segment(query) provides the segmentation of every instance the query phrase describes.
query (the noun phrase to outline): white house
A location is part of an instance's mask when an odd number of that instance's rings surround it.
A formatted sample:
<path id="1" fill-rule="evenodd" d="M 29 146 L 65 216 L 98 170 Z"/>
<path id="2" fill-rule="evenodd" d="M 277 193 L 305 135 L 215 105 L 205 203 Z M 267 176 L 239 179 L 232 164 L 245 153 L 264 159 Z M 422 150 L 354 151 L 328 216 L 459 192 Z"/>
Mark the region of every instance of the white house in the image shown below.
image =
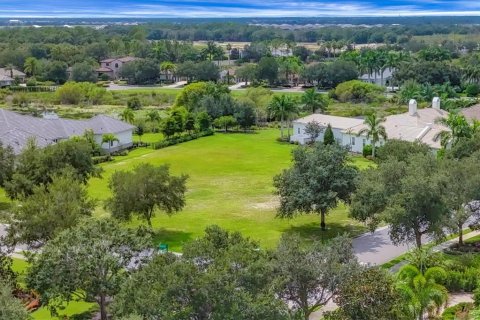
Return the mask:
<path id="1" fill-rule="evenodd" d="M 386 68 L 385 70 L 378 72 L 375 71 L 371 73 L 367 73 L 360 76 L 359 79 L 360 80 L 364 82 L 375 84 L 381 86 L 392 86 L 392 80 L 395 69 L 390 68 Z"/>
<path id="2" fill-rule="evenodd" d="M 95 140 L 106 152 L 113 152 L 130 147 L 133 143 L 132 139 L 133 131 L 135 127 L 127 123 L 105 115 L 99 115 L 87 120 L 76 120 L 59 118 L 56 114 L 46 113 L 43 118 L 39 118 L 26 115 L 22 115 L 11 111 L 0 109 L 0 140 L 4 146 L 11 146 L 16 154 L 19 154 L 27 144 L 29 139 L 34 138 L 38 147 L 44 147 L 75 136 L 80 136 L 84 134 L 86 130 L 93 130 Z M 110 144 L 102 144 L 102 137 L 106 134 L 113 134 L 119 140 Z"/>
<path id="3" fill-rule="evenodd" d="M 385 127 L 388 139 L 396 139 L 413 142 L 419 141 L 428 145 L 434 150 L 438 150 L 441 146 L 438 138 L 438 134 L 449 129 L 441 124 L 437 123 L 438 119 L 448 117 L 448 112 L 440 109 L 440 98 L 434 98 L 431 108 L 418 109 L 416 100 L 409 101 L 409 111 L 406 113 L 388 116 L 382 124 Z M 344 146 L 348 146 L 353 153 L 361 153 L 365 145 L 373 143 L 363 135 L 359 135 L 359 132 L 366 127 L 363 119 L 331 116 L 322 114 L 314 114 L 300 119 L 293 122 L 294 132 L 291 141 L 304 144 L 310 141 L 310 137 L 305 132 L 305 127 L 307 123 L 314 121 L 318 122 L 324 129 L 330 124 L 335 138 L 337 142 Z M 323 141 L 323 133 L 318 137 L 317 141 Z M 385 142 L 381 140 L 377 145 L 381 145 Z"/>

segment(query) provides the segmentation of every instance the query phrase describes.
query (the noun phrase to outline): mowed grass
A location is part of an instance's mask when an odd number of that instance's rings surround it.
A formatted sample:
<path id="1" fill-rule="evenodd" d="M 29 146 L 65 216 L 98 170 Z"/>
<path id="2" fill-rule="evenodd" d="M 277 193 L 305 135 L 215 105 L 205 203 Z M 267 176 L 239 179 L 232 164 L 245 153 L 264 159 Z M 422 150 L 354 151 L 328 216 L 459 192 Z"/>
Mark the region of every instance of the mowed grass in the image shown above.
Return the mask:
<path id="1" fill-rule="evenodd" d="M 183 243 L 202 235 L 206 226 L 216 224 L 229 230 L 234 230 L 259 241 L 262 246 L 270 248 L 275 246 L 283 232 L 296 232 L 308 240 L 329 238 L 338 234 L 346 232 L 356 234 L 364 230 L 360 225 L 349 219 L 347 209 L 342 205 L 331 212 L 327 219 L 328 232 L 321 232 L 319 228 L 319 217 L 315 215 L 305 215 L 290 219 L 279 219 L 275 217 L 278 200 L 274 194 L 273 177 L 291 164 L 291 152 L 294 146 L 276 142 L 278 130 L 261 130 L 255 134 L 219 134 L 159 150 L 143 149 L 134 150 L 127 157 L 118 157 L 115 161 L 101 165 L 104 170 L 102 179 L 94 178 L 89 183 L 89 194 L 99 201 L 96 216 L 109 215 L 103 208 L 102 202 L 109 197 L 108 180 L 116 170 L 131 170 L 134 166 L 144 162 L 155 165 L 170 164 L 173 174 L 189 174 L 188 184 L 187 205 L 183 211 L 171 216 L 158 212 L 153 221 L 153 226 L 158 232 L 156 242 L 168 243 L 173 250 L 180 251 Z M 362 158 L 352 158 L 361 169 L 367 167 L 371 162 Z M 138 225 L 146 222 L 135 220 L 129 225 Z"/>

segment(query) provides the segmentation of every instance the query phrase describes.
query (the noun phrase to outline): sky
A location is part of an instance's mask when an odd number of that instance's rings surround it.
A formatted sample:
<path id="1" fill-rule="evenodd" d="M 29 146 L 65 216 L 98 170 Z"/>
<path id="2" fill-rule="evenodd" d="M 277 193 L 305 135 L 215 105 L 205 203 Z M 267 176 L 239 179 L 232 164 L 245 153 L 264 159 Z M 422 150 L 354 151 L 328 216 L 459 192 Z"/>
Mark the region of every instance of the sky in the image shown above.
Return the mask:
<path id="1" fill-rule="evenodd" d="M 480 0 L 352 0 L 210 0 L 0 0 L 0 17 L 152 17 L 180 17 L 191 18 L 214 17 L 304 17 L 327 16 L 387 16 L 448 15 L 471 15 L 480 16 Z"/>

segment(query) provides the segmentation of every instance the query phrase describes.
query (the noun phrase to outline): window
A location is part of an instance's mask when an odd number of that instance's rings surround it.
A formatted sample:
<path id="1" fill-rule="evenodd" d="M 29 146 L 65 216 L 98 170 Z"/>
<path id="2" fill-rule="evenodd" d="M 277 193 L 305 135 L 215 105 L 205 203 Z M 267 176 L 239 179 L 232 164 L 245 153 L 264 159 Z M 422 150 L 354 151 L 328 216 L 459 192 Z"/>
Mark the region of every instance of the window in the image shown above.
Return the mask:
<path id="1" fill-rule="evenodd" d="M 106 63 L 107 68 L 110 64 L 111 63 Z"/>
<path id="2" fill-rule="evenodd" d="M 366 144 L 366 139 L 363 139 L 363 146 L 367 145 Z"/>
<path id="3" fill-rule="evenodd" d="M 113 145 L 113 141 L 110 141 L 110 147 L 114 146 Z"/>
<path id="4" fill-rule="evenodd" d="M 115 63 L 115 68 L 118 68 L 119 67 L 118 63 Z"/>
<path id="5" fill-rule="evenodd" d="M 355 137 L 351 137 L 351 145 L 354 146 L 355 144 Z"/>
<path id="6" fill-rule="evenodd" d="M 298 128 L 297 132 L 298 130 L 298 134 L 300 134 L 300 128 Z"/>

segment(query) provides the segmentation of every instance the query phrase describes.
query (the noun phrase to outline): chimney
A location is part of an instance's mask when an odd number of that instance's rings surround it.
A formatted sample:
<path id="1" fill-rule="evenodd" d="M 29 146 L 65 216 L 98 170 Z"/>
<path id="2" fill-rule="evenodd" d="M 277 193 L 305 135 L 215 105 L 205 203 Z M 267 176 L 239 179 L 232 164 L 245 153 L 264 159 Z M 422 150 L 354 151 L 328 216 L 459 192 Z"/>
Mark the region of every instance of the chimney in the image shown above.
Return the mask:
<path id="1" fill-rule="evenodd" d="M 415 99 L 411 99 L 409 102 L 409 115 L 411 116 L 415 116 L 417 113 L 417 101 Z"/>
<path id="2" fill-rule="evenodd" d="M 441 102 L 439 97 L 434 97 L 432 101 L 432 108 L 438 110 L 442 109 L 441 108 Z"/>

